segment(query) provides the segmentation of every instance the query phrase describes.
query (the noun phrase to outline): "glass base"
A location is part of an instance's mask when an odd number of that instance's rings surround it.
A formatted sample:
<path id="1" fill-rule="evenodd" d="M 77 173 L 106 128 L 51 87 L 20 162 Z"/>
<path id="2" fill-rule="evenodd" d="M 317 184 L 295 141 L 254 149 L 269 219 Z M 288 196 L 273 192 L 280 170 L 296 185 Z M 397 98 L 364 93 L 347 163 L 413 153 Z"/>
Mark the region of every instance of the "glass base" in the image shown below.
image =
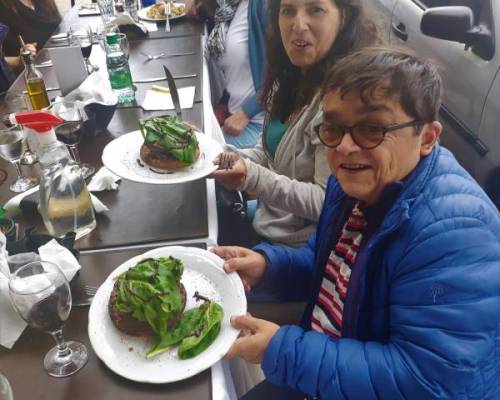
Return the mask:
<path id="1" fill-rule="evenodd" d="M 83 163 L 79 165 L 82 172 L 82 174 L 84 178 L 85 179 L 89 177 L 95 173 L 96 171 L 96 169 L 92 166 L 91 165 L 86 163 Z"/>
<path id="2" fill-rule="evenodd" d="M 19 193 L 25 192 L 25 191 L 38 185 L 39 182 L 37 178 L 33 177 L 19 177 L 15 182 L 10 185 L 10 189 L 12 192 Z"/>
<path id="3" fill-rule="evenodd" d="M 46 355 L 44 359 L 44 366 L 45 370 L 50 376 L 57 377 L 66 377 L 74 374 L 82 368 L 88 362 L 88 353 L 86 348 L 82 343 L 74 341 L 65 342 L 71 351 L 69 355 L 65 357 L 58 357 L 58 347 L 54 346 Z"/>
<path id="4" fill-rule="evenodd" d="M 25 151 L 22 156 L 20 160 L 21 164 L 26 165 L 30 165 L 34 164 L 38 161 L 36 156 L 33 152 L 29 151 Z"/>

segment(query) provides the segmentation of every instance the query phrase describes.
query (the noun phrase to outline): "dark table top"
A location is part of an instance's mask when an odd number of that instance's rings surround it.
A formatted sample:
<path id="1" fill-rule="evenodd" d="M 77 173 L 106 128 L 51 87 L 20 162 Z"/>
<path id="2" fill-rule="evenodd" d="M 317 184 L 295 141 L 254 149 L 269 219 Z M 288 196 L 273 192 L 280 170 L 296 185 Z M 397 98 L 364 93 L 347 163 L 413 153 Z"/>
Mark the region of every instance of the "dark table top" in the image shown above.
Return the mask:
<path id="1" fill-rule="evenodd" d="M 74 307 L 64 329 L 64 337 L 68 340 L 76 340 L 84 343 L 88 350 L 89 360 L 86 366 L 76 374 L 69 378 L 52 378 L 43 371 L 42 361 L 45 354 L 55 343 L 49 335 L 28 327 L 10 351 L 0 347 L 0 367 L 12 386 L 14 399 L 63 400 L 88 400 L 92 399 L 123 400 L 164 400 L 168 399 L 183 400 L 209 400 L 211 396 L 211 374 L 209 369 L 193 377 L 179 382 L 159 385 L 146 384 L 129 381 L 117 375 L 106 367 L 96 356 L 89 341 L 87 330 L 89 307 Z M 82 269 L 76 283 L 99 286 L 113 270 L 125 261 L 150 249 L 136 249 L 81 255 L 80 260 Z M 204 247 L 203 244 L 191 244 L 197 247 Z"/>

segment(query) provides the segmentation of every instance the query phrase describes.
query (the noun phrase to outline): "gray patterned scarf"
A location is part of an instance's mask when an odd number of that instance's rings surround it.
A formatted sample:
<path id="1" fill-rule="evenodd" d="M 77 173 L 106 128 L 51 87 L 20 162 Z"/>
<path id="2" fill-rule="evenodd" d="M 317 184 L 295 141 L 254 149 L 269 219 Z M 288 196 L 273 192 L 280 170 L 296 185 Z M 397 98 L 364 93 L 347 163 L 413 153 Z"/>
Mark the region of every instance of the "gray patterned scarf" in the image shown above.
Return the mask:
<path id="1" fill-rule="evenodd" d="M 214 17 L 214 26 L 209 35 L 206 45 L 206 50 L 210 57 L 215 59 L 219 59 L 224 55 L 225 49 L 226 35 L 230 22 L 233 18 L 237 8 L 241 0 L 217 0 L 217 6 Z"/>

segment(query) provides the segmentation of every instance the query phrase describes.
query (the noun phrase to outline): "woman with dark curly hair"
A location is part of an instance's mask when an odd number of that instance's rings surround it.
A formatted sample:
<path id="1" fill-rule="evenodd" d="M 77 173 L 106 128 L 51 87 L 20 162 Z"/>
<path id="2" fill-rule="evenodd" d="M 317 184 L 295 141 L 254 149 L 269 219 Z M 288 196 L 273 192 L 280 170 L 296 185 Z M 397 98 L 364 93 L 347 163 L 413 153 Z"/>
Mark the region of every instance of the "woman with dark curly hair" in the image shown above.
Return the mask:
<path id="1" fill-rule="evenodd" d="M 352 51 L 374 43 L 378 41 L 377 31 L 373 23 L 366 18 L 360 0 L 271 0 L 269 9 L 270 19 L 266 77 L 263 87 L 262 99 L 267 111 L 261 142 L 253 149 L 239 150 L 244 159 L 238 159 L 231 170 L 219 170 L 214 173 L 214 178 L 229 188 L 243 190 L 258 196 L 258 206 L 253 222 L 253 227 L 259 236 L 274 243 L 282 243 L 295 247 L 303 245 L 314 230 L 323 204 L 326 181 L 329 173 L 324 149 L 313 130 L 321 118 L 319 91 L 327 70 L 337 61 Z"/>
<path id="2" fill-rule="evenodd" d="M 3 49 L 5 56 L 19 56 L 19 52 L 20 44 L 17 35 L 21 35 L 26 43 L 35 43 L 40 49 L 58 26 L 61 20 L 61 17 L 54 0 L 2 0 L 0 3 L 0 21 L 9 27 L 9 32 L 4 42 Z"/>

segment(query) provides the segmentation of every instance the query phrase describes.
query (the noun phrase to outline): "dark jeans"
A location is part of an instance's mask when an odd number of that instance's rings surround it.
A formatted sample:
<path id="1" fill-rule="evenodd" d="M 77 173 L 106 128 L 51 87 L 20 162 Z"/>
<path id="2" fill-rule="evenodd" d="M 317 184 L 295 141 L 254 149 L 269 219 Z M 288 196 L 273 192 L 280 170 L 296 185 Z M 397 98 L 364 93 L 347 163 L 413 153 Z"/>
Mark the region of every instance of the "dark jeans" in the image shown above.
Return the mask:
<path id="1" fill-rule="evenodd" d="M 298 391 L 287 388 L 275 386 L 268 381 L 264 380 L 244 395 L 240 400 L 303 400 L 307 398 L 304 394 Z"/>

